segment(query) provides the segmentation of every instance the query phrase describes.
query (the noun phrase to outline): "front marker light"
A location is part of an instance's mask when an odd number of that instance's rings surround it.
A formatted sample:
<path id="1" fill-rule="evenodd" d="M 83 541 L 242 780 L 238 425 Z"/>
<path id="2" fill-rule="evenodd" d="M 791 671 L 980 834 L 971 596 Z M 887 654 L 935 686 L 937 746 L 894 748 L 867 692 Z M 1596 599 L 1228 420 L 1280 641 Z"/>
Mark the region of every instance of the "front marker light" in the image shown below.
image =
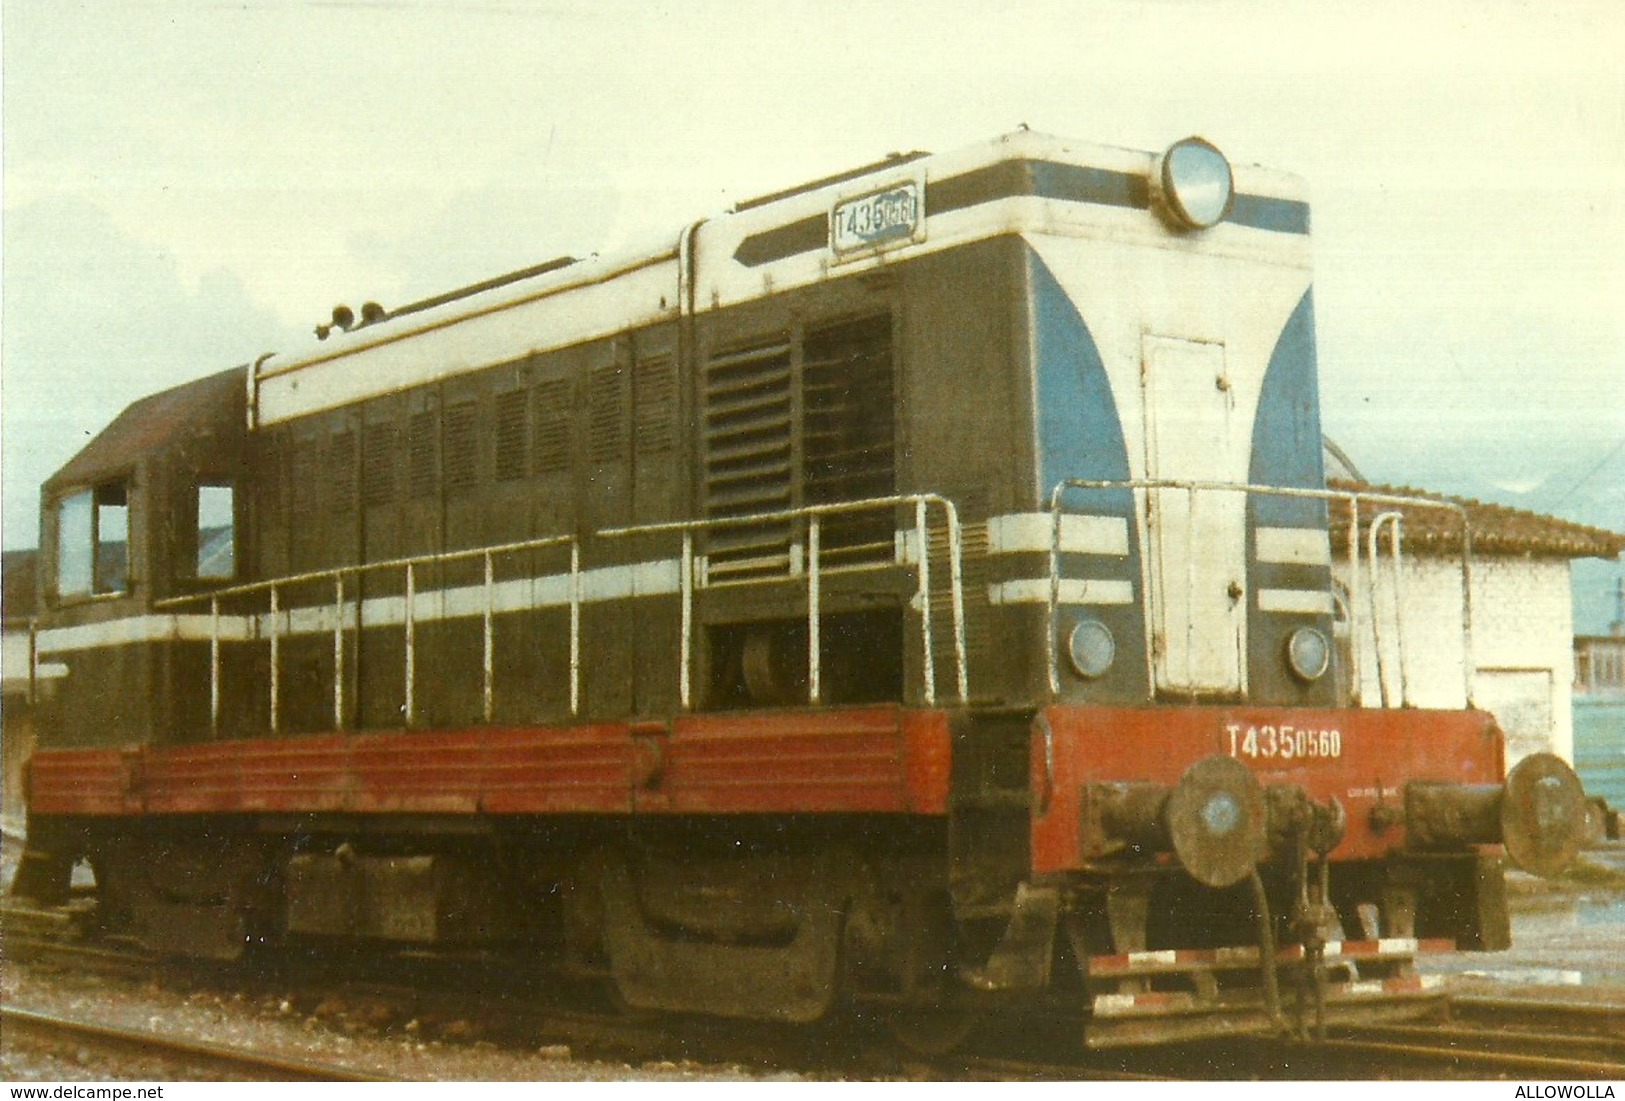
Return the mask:
<path id="1" fill-rule="evenodd" d="M 1068 642 L 1068 655 L 1073 667 L 1080 676 L 1091 679 L 1098 678 L 1109 670 L 1115 660 L 1115 641 L 1110 629 L 1097 620 L 1087 619 L 1076 624 L 1070 634 Z"/>
<path id="2" fill-rule="evenodd" d="M 1299 626 L 1289 637 L 1287 647 L 1287 658 L 1290 669 L 1298 679 L 1307 683 L 1317 680 L 1327 672 L 1330 663 L 1331 645 L 1325 634 L 1316 628 Z"/>

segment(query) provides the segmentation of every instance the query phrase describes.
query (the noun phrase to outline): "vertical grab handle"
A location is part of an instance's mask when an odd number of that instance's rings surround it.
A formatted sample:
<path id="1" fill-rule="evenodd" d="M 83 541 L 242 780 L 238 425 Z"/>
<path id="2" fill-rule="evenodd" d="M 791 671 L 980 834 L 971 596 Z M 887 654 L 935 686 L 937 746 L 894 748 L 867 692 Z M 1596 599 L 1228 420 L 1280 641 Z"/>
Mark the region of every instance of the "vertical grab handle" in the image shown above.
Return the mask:
<path id="1" fill-rule="evenodd" d="M 580 710 L 581 626 L 582 582 L 580 547 L 579 542 L 572 540 L 570 546 L 570 709 L 572 716 L 578 715 Z"/>
<path id="2" fill-rule="evenodd" d="M 1359 532 L 1359 517 L 1360 501 L 1357 494 L 1349 497 L 1350 512 L 1347 538 L 1349 562 L 1348 625 L 1351 698 L 1355 707 L 1363 705 L 1362 628 L 1360 618 L 1360 607 L 1362 596 Z"/>
<path id="3" fill-rule="evenodd" d="M 219 597 L 212 597 L 210 603 L 210 732 L 212 737 L 218 738 L 219 732 L 221 686 L 221 661 Z"/>
<path id="4" fill-rule="evenodd" d="M 270 694 L 269 709 L 269 725 L 272 735 L 280 731 L 280 635 L 281 622 L 279 591 L 275 584 L 270 587 L 269 638 L 269 690 Z"/>
<path id="5" fill-rule="evenodd" d="M 338 572 L 334 576 L 333 645 L 334 665 L 333 718 L 335 730 L 343 731 L 345 724 L 345 701 L 344 688 L 346 676 L 344 646 L 344 614 L 345 590 L 343 574 Z"/>
<path id="6" fill-rule="evenodd" d="M 815 512 L 809 518 L 807 531 L 808 587 L 808 695 L 810 704 L 817 704 L 821 698 L 820 667 L 820 613 L 821 593 L 820 589 L 821 527 L 820 516 Z"/>
<path id="7" fill-rule="evenodd" d="M 920 607 L 923 659 L 922 666 L 924 681 L 924 701 L 927 706 L 934 706 L 936 698 L 934 645 L 930 591 L 930 549 L 925 500 L 921 497 L 915 499 L 915 525 L 920 557 L 918 565 L 918 592 Z"/>
<path id="8" fill-rule="evenodd" d="M 488 551 L 483 555 L 484 577 L 484 594 L 482 633 L 482 713 L 484 722 L 488 724 L 493 721 L 494 709 L 494 568 L 492 552 Z"/>
<path id="9" fill-rule="evenodd" d="M 410 727 L 415 724 L 415 572 L 413 564 L 408 562 L 405 573 L 404 625 L 405 659 L 403 710 L 405 726 Z"/>
<path id="10" fill-rule="evenodd" d="M 682 537 L 682 549 L 679 580 L 681 600 L 681 615 L 679 649 L 679 694 L 681 707 L 687 711 L 691 705 L 691 675 L 694 598 L 693 574 L 694 568 L 693 532 L 685 528 Z"/>
<path id="11" fill-rule="evenodd" d="M 1391 705 L 1381 628 L 1378 588 L 1380 553 L 1379 539 L 1382 527 L 1388 525 L 1390 532 L 1391 575 L 1394 594 L 1394 620 L 1401 706 L 1408 702 L 1405 669 L 1402 611 L 1403 605 L 1400 538 L 1401 512 L 1387 511 L 1375 515 L 1368 531 L 1368 556 L 1371 579 L 1370 597 L 1375 663 L 1381 706 L 1386 709 Z"/>

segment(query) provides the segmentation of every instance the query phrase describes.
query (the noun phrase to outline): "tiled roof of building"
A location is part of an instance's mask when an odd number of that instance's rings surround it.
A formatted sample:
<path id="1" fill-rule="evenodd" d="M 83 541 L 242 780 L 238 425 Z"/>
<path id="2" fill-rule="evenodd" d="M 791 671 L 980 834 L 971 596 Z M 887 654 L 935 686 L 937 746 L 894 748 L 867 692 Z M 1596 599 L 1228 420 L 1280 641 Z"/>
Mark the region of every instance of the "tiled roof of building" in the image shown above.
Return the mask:
<path id="1" fill-rule="evenodd" d="M 1330 478 L 1327 487 L 1339 491 L 1420 498 L 1453 504 L 1464 510 L 1471 530 L 1473 555 L 1504 554 L 1541 557 L 1614 559 L 1625 551 L 1625 535 L 1525 510 L 1411 488 L 1364 483 Z M 1410 553 L 1456 555 L 1461 547 L 1461 511 L 1416 504 L 1361 504 L 1362 534 L 1377 511 L 1399 511 L 1402 515 L 1402 546 Z M 1345 500 L 1332 501 L 1331 524 L 1334 548 L 1346 552 L 1349 510 Z"/>

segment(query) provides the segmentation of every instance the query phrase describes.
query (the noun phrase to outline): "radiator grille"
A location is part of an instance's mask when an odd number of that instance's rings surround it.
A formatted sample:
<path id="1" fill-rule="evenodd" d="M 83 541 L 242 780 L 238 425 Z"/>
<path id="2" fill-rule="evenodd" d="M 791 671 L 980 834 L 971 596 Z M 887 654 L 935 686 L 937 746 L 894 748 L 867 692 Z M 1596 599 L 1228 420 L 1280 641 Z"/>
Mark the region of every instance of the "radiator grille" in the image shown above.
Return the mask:
<path id="1" fill-rule="evenodd" d="M 494 472 L 497 481 L 510 481 L 522 479 L 527 475 L 528 391 L 521 389 L 498 393 L 495 400 L 496 410 Z"/>
<path id="2" fill-rule="evenodd" d="M 412 499 L 417 500 L 434 497 L 437 492 L 438 466 L 438 423 L 436 413 L 430 409 L 413 413 L 408 424 L 407 442 L 408 460 L 408 490 Z"/>
<path id="3" fill-rule="evenodd" d="M 620 365 L 611 365 L 593 369 L 589 384 L 589 418 L 590 422 L 589 459 L 596 464 L 625 462 L 627 449 L 627 426 L 625 392 L 625 371 Z"/>
<path id="4" fill-rule="evenodd" d="M 478 484 L 478 429 L 477 402 L 465 401 L 447 407 L 445 414 L 444 486 L 448 496 L 459 496 L 471 492 Z"/>
<path id="5" fill-rule="evenodd" d="M 361 490 L 363 503 L 369 507 L 389 504 L 396 495 L 396 473 L 398 465 L 398 427 L 392 422 L 367 425 L 364 435 L 363 465 Z"/>
<path id="6" fill-rule="evenodd" d="M 326 456 L 328 473 L 329 499 L 332 512 L 337 515 L 349 515 L 355 510 L 357 483 L 356 456 L 356 434 L 353 429 L 346 429 L 335 433 L 329 439 Z"/>
<path id="7" fill-rule="evenodd" d="M 894 492 L 894 418 L 890 315 L 881 315 L 809 332 L 803 346 L 804 500 L 808 505 L 889 496 Z M 878 511 L 850 516 L 837 516 L 825 521 L 821 535 L 821 561 L 826 567 L 891 560 L 894 553 L 894 516 Z"/>
<path id="8" fill-rule="evenodd" d="M 635 449 L 640 456 L 670 452 L 675 446 L 677 391 L 672 359 L 663 357 L 640 361 L 636 367 L 635 414 Z"/>
<path id="9" fill-rule="evenodd" d="M 534 468 L 536 474 L 555 474 L 567 470 L 570 464 L 572 413 L 570 380 L 562 378 L 545 381 L 535 388 L 536 406 L 536 438 L 534 454 Z"/>
<path id="10" fill-rule="evenodd" d="M 723 518 L 788 508 L 793 505 L 793 417 L 791 345 L 774 343 L 715 356 L 707 363 L 705 375 L 705 497 L 707 518 Z M 792 528 L 787 520 L 720 529 L 712 533 L 708 543 L 709 576 L 714 582 L 788 574 Z"/>

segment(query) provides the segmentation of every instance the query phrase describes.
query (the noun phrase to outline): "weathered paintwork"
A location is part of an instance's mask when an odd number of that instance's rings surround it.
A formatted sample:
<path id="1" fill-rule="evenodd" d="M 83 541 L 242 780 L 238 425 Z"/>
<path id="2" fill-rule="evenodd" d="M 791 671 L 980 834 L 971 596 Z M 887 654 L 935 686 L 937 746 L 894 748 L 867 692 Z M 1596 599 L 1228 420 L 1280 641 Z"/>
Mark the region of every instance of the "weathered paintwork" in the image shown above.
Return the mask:
<path id="1" fill-rule="evenodd" d="M 1398 812 L 1403 806 L 1403 784 L 1418 779 L 1470 784 L 1499 784 L 1503 768 L 1503 740 L 1490 715 L 1473 711 L 1272 709 L 1251 707 L 1171 707 L 1152 709 L 1057 706 L 1041 712 L 1050 733 L 1032 738 L 1031 776 L 1038 799 L 1032 825 L 1033 868 L 1038 874 L 1081 868 L 1079 820 L 1082 788 L 1091 782 L 1139 780 L 1175 785 L 1192 762 L 1211 756 L 1235 756 L 1254 770 L 1263 785 L 1288 784 L 1302 788 L 1317 803 L 1336 798 L 1347 814 L 1348 830 L 1333 859 L 1377 858 L 1404 846 L 1404 828 L 1396 824 L 1379 833 L 1372 827 L 1371 812 L 1380 802 Z M 1320 756 L 1321 734 L 1335 732 L 1335 756 Z M 1315 733 L 1315 756 L 1298 757 L 1297 745 L 1308 744 L 1308 731 Z M 1293 732 L 1292 756 L 1281 755 L 1287 730 Z M 1254 753 L 1247 753 L 1249 731 L 1254 734 Z"/>
<path id="2" fill-rule="evenodd" d="M 425 814 L 828 813 L 945 814 L 948 802 L 950 746 L 947 714 L 879 707 L 839 711 L 757 713 L 683 718 L 670 726 L 614 723 L 575 726 L 309 736 L 119 750 L 43 750 L 34 755 L 30 805 L 35 816 L 293 813 Z"/>

